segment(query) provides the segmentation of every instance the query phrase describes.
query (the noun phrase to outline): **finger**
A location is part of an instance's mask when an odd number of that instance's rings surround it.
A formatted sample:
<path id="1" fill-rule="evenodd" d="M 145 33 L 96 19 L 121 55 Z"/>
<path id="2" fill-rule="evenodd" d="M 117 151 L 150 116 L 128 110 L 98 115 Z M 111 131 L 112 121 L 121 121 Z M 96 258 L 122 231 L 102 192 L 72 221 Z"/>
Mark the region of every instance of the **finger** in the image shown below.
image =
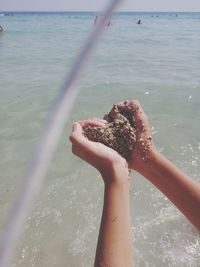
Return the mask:
<path id="1" fill-rule="evenodd" d="M 95 119 L 91 119 L 89 120 L 85 120 L 77 122 L 74 123 L 73 126 L 72 134 L 69 137 L 70 141 L 74 144 L 76 144 L 83 147 L 91 146 L 91 141 L 88 140 L 83 134 L 83 128 L 89 126 L 100 127 L 105 126 L 106 122 L 105 124 L 104 120 L 98 119 L 100 120 Z"/>
<path id="2" fill-rule="evenodd" d="M 72 152 L 77 155 L 80 156 L 80 154 L 83 159 L 84 155 L 94 153 L 95 151 L 95 149 L 94 142 L 93 142 L 89 140 L 82 134 L 83 130 L 83 129 L 80 123 L 78 122 L 77 122 L 73 124 L 73 129 L 72 133 L 69 138 L 73 145 L 72 146 Z M 85 124 L 85 121 L 84 122 Z"/>
<path id="3" fill-rule="evenodd" d="M 100 153 L 95 143 L 91 141 L 90 141 L 83 136 L 82 137 L 78 136 L 72 134 L 71 141 L 72 139 L 72 150 L 73 154 L 86 161 L 90 164 L 94 166 L 96 166 L 98 163 L 99 153 Z"/>
<path id="4" fill-rule="evenodd" d="M 94 118 L 90 119 L 88 119 L 87 122 L 89 124 L 92 126 L 100 127 L 105 126 L 105 124 L 109 123 L 104 119 Z"/>
<path id="5" fill-rule="evenodd" d="M 133 112 L 134 113 L 138 111 L 140 108 L 140 111 L 144 111 L 143 110 L 139 101 L 137 100 L 132 100 L 128 102 L 128 106 L 131 107 L 131 108 Z"/>
<path id="6" fill-rule="evenodd" d="M 118 107 L 123 109 L 127 109 L 127 108 L 132 110 L 134 118 L 135 121 L 137 126 L 139 127 L 143 126 L 141 125 L 146 122 L 147 120 L 148 122 L 146 115 L 143 110 L 138 100 L 133 100 L 129 101 L 127 100 L 123 102 L 119 102 L 117 105 Z"/>
<path id="7" fill-rule="evenodd" d="M 118 106 L 116 107 L 123 108 L 129 105 L 129 100 L 126 100 L 124 101 L 118 102 L 116 105 Z"/>
<path id="8" fill-rule="evenodd" d="M 94 119 L 89 119 L 80 121 L 78 122 L 81 126 L 83 128 L 88 127 L 86 126 L 100 127 L 106 126 L 104 125 L 108 122 L 105 120 L 100 119 L 96 118 L 92 118 Z"/>
<path id="9" fill-rule="evenodd" d="M 82 135 L 83 130 L 82 126 L 80 122 L 77 122 L 73 123 L 72 129 L 72 133 L 76 134 L 77 135 Z"/>
<path id="10" fill-rule="evenodd" d="M 127 107 L 131 109 L 133 113 L 134 119 L 136 126 L 136 127 L 139 131 L 146 132 L 148 131 L 149 127 L 148 119 L 139 101 L 137 100 L 133 100 L 129 101 L 127 100 L 123 102 L 120 102 L 117 104 L 119 108 L 127 109 Z"/>
<path id="11" fill-rule="evenodd" d="M 73 127 L 71 135 L 69 137 L 70 141 L 74 144 L 80 142 L 80 139 L 81 141 L 83 137 L 84 138 L 83 134 L 83 130 L 81 124 L 79 122 L 75 122 L 73 125 Z"/>
<path id="12" fill-rule="evenodd" d="M 95 121 L 101 123 L 106 123 L 108 122 L 104 119 L 102 119 L 94 117 L 95 118 L 90 119 L 93 121 Z"/>
<path id="13" fill-rule="evenodd" d="M 130 104 L 133 108 L 134 115 L 136 126 L 136 127 L 139 131 L 144 132 L 150 132 L 149 124 L 147 116 L 144 111 L 142 107 L 139 102 L 139 101 L 134 100 L 133 102 L 132 100 Z"/>

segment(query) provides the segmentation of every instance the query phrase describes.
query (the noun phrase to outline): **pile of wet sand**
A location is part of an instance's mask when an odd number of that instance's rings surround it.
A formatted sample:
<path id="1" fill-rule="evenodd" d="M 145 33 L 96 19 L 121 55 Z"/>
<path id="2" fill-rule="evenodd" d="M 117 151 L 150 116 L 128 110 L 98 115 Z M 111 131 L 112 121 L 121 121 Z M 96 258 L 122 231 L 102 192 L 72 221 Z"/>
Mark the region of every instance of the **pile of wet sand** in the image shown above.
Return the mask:
<path id="1" fill-rule="evenodd" d="M 131 159 L 132 152 L 136 141 L 136 127 L 133 114 L 133 110 L 129 106 L 121 107 L 114 105 L 110 112 L 103 117 L 108 123 L 103 127 L 97 127 L 89 126 L 84 128 L 84 135 L 91 141 L 99 142 L 115 150 L 121 155 L 128 161 Z"/>

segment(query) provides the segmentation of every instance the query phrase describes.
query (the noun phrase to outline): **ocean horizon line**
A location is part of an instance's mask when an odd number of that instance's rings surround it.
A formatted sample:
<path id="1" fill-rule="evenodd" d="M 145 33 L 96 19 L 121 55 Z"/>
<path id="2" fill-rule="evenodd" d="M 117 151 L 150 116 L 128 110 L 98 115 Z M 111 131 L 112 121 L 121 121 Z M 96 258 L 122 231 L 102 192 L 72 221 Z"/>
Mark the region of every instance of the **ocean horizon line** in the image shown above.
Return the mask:
<path id="1" fill-rule="evenodd" d="M 80 13 L 78 14 L 82 13 L 82 14 L 86 13 L 89 14 L 87 13 L 93 14 L 100 13 L 103 11 L 94 11 L 72 10 L 58 11 L 60 10 L 55 11 L 49 10 L 51 11 L 45 10 L 38 10 L 40 11 L 34 10 L 16 10 L 18 11 L 12 10 L 0 10 L 0 13 L 14 13 L 12 14 L 19 13 Z M 160 10 L 156 11 L 157 10 L 153 11 L 118 11 L 114 13 L 119 14 L 134 14 L 141 13 L 145 14 L 154 13 L 160 13 L 164 14 L 175 13 L 183 13 L 181 14 L 188 13 L 200 13 L 200 9 L 199 11 L 158 11 Z"/>

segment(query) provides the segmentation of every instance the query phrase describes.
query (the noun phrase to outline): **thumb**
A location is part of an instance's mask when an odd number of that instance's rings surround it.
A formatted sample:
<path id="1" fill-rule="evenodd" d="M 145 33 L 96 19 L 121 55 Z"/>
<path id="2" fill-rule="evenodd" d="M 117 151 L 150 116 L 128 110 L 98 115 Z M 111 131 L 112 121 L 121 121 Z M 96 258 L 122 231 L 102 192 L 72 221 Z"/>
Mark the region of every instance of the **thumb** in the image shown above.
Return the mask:
<path id="1" fill-rule="evenodd" d="M 77 147 L 84 148 L 86 146 L 87 146 L 88 141 L 83 135 L 83 130 L 81 124 L 77 122 L 76 121 L 73 125 L 73 127 L 71 135 L 70 134 L 69 138 L 73 145 L 73 147 Z"/>
<path id="2" fill-rule="evenodd" d="M 74 154 L 87 161 L 93 156 L 95 155 L 96 151 L 95 146 L 94 148 L 93 142 L 88 140 L 83 134 L 83 129 L 80 123 L 77 122 L 73 124 L 73 128 L 72 133 L 69 138 L 72 143 L 72 151 Z"/>

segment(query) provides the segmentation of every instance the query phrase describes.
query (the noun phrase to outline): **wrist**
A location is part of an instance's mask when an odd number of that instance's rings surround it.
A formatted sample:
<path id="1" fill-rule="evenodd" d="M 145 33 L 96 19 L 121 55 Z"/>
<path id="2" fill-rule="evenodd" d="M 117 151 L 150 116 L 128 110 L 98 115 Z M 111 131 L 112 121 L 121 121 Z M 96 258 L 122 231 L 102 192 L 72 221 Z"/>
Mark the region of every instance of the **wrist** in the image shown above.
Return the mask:
<path id="1" fill-rule="evenodd" d="M 101 171 L 100 172 L 104 181 L 106 187 L 114 186 L 125 187 L 130 187 L 130 175 L 127 163 L 125 160 L 124 164 L 121 164 L 113 162 L 112 163 L 111 165 L 110 163 L 108 168 L 105 168 Z"/>
<path id="2" fill-rule="evenodd" d="M 146 177 L 152 174 L 153 174 L 154 171 L 157 164 L 158 164 L 159 160 L 162 156 L 156 149 L 157 148 L 152 148 L 148 153 L 148 157 L 146 161 L 143 161 L 142 164 L 138 164 L 139 167 L 135 169 L 139 172 L 139 173 Z"/>

